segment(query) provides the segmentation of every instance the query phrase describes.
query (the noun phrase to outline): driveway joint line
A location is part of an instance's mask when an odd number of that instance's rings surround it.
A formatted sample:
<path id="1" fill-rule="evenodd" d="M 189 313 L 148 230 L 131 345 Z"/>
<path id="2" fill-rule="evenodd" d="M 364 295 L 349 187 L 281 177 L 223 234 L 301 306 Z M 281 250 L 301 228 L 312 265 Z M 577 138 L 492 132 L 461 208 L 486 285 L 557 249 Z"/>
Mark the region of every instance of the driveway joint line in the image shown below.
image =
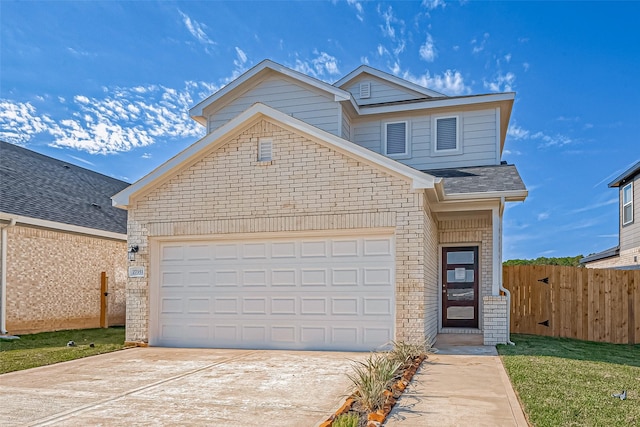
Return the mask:
<path id="1" fill-rule="evenodd" d="M 252 350 L 236 356 L 227 358 L 200 368 L 193 370 L 168 378 L 121 393 L 115 396 L 100 400 L 95 402 L 89 403 L 77 408 L 72 409 L 31 422 L 28 425 L 33 427 L 38 426 L 43 426 L 52 425 L 53 423 L 67 419 L 71 416 L 73 416 L 109 402 L 115 401 L 139 392 L 150 390 L 161 385 L 195 374 L 222 364 L 247 357 L 257 353 L 257 350 Z"/>

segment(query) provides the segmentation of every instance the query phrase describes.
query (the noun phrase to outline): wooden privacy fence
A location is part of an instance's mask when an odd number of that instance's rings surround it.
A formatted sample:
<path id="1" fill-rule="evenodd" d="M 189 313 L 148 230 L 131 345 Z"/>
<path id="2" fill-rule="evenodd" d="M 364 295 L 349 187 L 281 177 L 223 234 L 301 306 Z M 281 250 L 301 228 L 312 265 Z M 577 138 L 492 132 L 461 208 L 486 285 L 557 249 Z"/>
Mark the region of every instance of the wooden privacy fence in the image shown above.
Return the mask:
<path id="1" fill-rule="evenodd" d="M 535 265 L 503 266 L 503 284 L 511 293 L 511 332 L 559 337 L 566 337 L 600 342 L 640 344 L 640 270 L 619 270 Z"/>

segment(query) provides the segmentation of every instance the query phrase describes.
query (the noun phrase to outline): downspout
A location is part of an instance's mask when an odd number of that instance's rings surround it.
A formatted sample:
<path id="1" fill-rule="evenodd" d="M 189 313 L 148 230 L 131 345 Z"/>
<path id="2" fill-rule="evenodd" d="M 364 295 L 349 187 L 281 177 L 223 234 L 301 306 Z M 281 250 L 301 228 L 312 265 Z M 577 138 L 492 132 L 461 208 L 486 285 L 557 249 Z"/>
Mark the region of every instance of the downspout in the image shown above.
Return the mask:
<path id="1" fill-rule="evenodd" d="M 6 324 L 6 304 L 7 266 L 7 246 L 8 234 L 7 229 L 16 225 L 16 219 L 12 218 L 7 225 L 2 226 L 0 234 L 1 236 L 1 253 L 0 258 L 1 258 L 0 291 L 0 335 L 7 335 Z"/>
<path id="2" fill-rule="evenodd" d="M 503 215 L 505 203 L 505 198 L 501 197 L 498 217 L 499 237 L 499 252 L 500 266 L 497 272 L 497 277 L 499 285 L 499 290 L 505 294 L 507 298 L 507 319 L 506 326 L 507 344 L 512 345 L 516 344 L 510 340 L 510 319 L 511 297 L 510 291 L 503 286 L 502 265 L 502 247 L 503 225 Z"/>

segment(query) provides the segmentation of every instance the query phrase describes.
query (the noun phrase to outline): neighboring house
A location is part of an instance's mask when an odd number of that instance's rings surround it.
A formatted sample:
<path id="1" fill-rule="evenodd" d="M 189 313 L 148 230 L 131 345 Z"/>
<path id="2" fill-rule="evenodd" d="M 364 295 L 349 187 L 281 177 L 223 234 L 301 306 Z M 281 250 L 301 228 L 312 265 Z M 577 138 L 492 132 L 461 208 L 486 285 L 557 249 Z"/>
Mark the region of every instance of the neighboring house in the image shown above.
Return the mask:
<path id="1" fill-rule="evenodd" d="M 125 288 L 127 277 L 126 212 L 112 207 L 110 197 L 127 186 L 127 183 L 34 152 L 18 146 L 0 141 L 0 218 L 1 240 L 0 334 L 18 334 L 101 326 L 101 316 L 111 324 L 125 324 Z M 108 277 L 108 297 L 101 292 L 101 272 Z"/>
<path id="2" fill-rule="evenodd" d="M 207 128 L 207 135 L 113 198 L 114 204 L 129 211 L 129 244 L 139 248 L 132 266 L 144 271 L 144 277 L 130 278 L 127 289 L 127 341 L 166 346 L 370 350 L 391 341 L 428 337 L 432 342 L 438 333 L 479 334 L 487 345 L 508 341 L 507 297 L 501 294 L 501 240 L 504 203 L 524 200 L 528 193 L 515 167 L 500 161 L 514 98 L 513 93 L 450 97 L 363 65 L 332 85 L 266 60 L 191 109 L 192 118 Z"/>
<path id="3" fill-rule="evenodd" d="M 619 193 L 619 242 L 617 246 L 581 259 L 581 263 L 590 268 L 640 269 L 640 161 L 624 172 L 610 183 L 609 187 L 617 188 Z"/>

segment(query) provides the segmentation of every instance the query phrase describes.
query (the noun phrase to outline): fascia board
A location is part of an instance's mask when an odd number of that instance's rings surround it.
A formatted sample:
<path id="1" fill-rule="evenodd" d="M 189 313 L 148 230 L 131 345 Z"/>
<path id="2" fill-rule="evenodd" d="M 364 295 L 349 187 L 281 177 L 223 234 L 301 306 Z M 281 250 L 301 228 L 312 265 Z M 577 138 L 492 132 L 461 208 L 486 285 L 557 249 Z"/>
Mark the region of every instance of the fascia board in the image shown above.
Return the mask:
<path id="1" fill-rule="evenodd" d="M 337 102 L 350 100 L 351 95 L 350 93 L 334 86 L 293 70 L 269 60 L 264 60 L 227 85 L 197 104 L 189 110 L 189 115 L 201 124 L 206 124 L 203 115 L 203 111 L 205 108 L 224 96 L 242 85 L 250 79 L 268 69 L 302 82 L 334 95 L 334 100 Z"/>
<path id="2" fill-rule="evenodd" d="M 334 83 L 334 86 L 341 87 L 362 74 L 369 74 L 378 78 L 413 91 L 432 97 L 441 97 L 446 95 L 427 88 L 376 69 L 362 64 L 360 67 L 348 74 L 346 76 Z"/>
<path id="3" fill-rule="evenodd" d="M 0 212 L 0 220 L 9 221 L 13 219 L 16 221 L 16 225 L 22 224 L 74 233 L 126 241 L 127 239 L 127 235 L 113 232 L 68 224 L 52 221 Z"/>
<path id="4" fill-rule="evenodd" d="M 435 204 L 431 204 L 430 207 L 431 211 L 440 213 L 449 212 L 461 212 L 483 210 L 490 210 L 499 205 L 501 199 L 485 199 L 483 200 L 476 200 L 454 201 L 440 202 Z"/>
<path id="5" fill-rule="evenodd" d="M 467 97 L 450 98 L 406 104 L 398 104 L 394 105 L 360 108 L 358 113 L 363 116 L 369 115 L 390 113 L 432 109 L 447 107 L 456 107 L 506 101 L 511 101 L 516 97 L 514 92 L 484 95 L 479 95 Z"/>
<path id="6" fill-rule="evenodd" d="M 449 200 L 453 201 L 462 200 L 492 199 L 504 197 L 506 201 L 524 201 L 528 195 L 528 190 L 514 190 L 512 191 L 498 191 L 486 192 L 464 193 L 445 194 L 444 199 L 445 201 Z"/>

